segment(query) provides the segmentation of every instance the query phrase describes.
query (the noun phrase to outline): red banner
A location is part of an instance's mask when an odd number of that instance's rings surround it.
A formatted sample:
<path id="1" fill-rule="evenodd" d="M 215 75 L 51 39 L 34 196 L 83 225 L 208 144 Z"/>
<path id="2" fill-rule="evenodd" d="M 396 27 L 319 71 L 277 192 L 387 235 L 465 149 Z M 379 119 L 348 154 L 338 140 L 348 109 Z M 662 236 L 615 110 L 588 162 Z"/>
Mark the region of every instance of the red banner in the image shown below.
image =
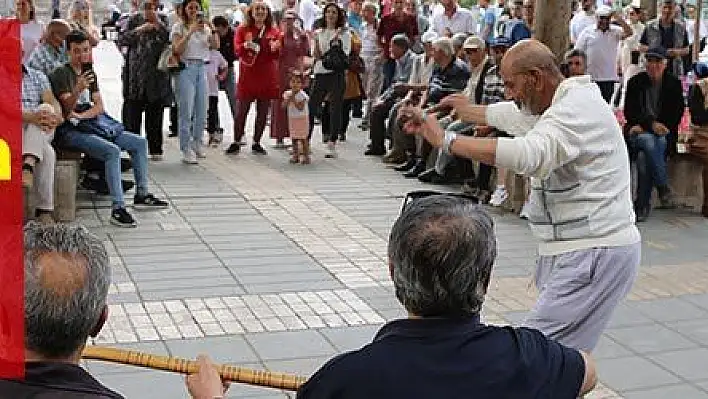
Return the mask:
<path id="1" fill-rule="evenodd" d="M 0 378 L 13 378 L 22 377 L 24 373 L 24 313 L 23 294 L 24 290 L 23 237 L 23 199 L 21 165 L 22 159 L 21 68 L 20 26 L 15 19 L 0 19 L 0 26 L 0 98 Z"/>

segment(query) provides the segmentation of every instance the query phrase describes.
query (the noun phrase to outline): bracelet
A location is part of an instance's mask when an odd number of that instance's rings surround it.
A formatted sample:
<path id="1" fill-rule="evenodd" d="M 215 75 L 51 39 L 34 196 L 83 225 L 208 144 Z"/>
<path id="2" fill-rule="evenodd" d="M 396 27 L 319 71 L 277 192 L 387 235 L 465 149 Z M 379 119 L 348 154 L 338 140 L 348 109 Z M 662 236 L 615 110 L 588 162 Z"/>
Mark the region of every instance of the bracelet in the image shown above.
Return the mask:
<path id="1" fill-rule="evenodd" d="M 444 137 L 443 140 L 442 150 L 445 154 L 450 155 L 452 155 L 451 150 L 451 146 L 458 136 L 457 133 L 456 133 L 449 131 L 445 131 Z"/>

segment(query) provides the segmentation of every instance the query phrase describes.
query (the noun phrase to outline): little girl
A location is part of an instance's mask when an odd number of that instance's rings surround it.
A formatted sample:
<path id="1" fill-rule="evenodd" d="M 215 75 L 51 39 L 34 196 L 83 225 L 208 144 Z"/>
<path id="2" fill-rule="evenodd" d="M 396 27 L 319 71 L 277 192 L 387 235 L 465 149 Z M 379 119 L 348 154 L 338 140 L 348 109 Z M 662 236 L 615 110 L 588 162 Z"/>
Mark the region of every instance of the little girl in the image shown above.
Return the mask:
<path id="1" fill-rule="evenodd" d="M 283 92 L 283 106 L 287 108 L 288 125 L 293 146 L 292 158 L 290 160 L 291 163 L 297 163 L 310 164 L 308 133 L 309 131 L 309 119 L 308 104 L 309 96 L 302 90 L 303 76 L 301 72 L 297 71 L 293 71 L 290 80 L 290 90 Z"/>

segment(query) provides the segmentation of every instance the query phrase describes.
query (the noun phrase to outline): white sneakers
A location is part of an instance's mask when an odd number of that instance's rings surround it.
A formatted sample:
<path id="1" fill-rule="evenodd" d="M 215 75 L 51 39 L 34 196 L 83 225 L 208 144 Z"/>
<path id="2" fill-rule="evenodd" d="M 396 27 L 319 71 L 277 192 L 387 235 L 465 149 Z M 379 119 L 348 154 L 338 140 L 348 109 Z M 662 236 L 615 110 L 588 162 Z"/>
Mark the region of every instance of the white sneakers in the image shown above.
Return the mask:
<path id="1" fill-rule="evenodd" d="M 325 158 L 337 158 L 337 154 L 335 144 L 334 142 L 329 142 L 327 146 L 328 147 L 327 152 L 325 155 Z"/>
<path id="2" fill-rule="evenodd" d="M 182 162 L 186 164 L 193 165 L 198 164 L 197 156 L 194 151 L 191 150 L 183 151 Z"/>
<path id="3" fill-rule="evenodd" d="M 493 194 L 491 195 L 489 203 L 491 205 L 497 207 L 501 206 L 508 198 L 508 193 L 505 186 L 498 185 Z"/>

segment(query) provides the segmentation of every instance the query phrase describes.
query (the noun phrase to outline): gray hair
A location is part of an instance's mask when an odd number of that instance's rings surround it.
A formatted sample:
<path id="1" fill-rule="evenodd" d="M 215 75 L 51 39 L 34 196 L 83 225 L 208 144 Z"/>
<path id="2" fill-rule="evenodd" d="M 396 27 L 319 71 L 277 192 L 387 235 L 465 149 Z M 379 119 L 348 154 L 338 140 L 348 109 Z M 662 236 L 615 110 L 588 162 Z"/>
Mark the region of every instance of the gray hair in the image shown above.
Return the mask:
<path id="1" fill-rule="evenodd" d="M 464 43 L 468 36 L 466 33 L 461 32 L 453 35 L 452 40 L 453 47 L 455 51 L 456 52 L 462 49 Z"/>
<path id="2" fill-rule="evenodd" d="M 391 42 L 392 43 L 402 49 L 407 50 L 410 48 L 410 41 L 406 35 L 404 34 L 397 34 L 392 37 Z"/>
<path id="3" fill-rule="evenodd" d="M 451 57 L 455 57 L 455 52 L 452 39 L 446 37 L 442 37 L 435 40 L 432 44 L 433 48 L 437 49 L 444 52 L 447 56 Z"/>
<path id="4" fill-rule="evenodd" d="M 373 10 L 376 14 L 378 11 L 378 5 L 375 3 L 371 1 L 367 1 L 363 3 L 362 10 L 368 9 L 369 8 Z"/>
<path id="5" fill-rule="evenodd" d="M 410 313 L 421 317 L 464 316 L 478 313 L 481 309 L 490 279 L 491 272 L 497 253 L 493 220 L 481 207 L 463 198 L 440 195 L 436 195 L 415 200 L 409 204 L 395 223 L 389 237 L 388 253 L 392 268 L 392 276 L 397 298 Z"/>
<path id="6" fill-rule="evenodd" d="M 109 259 L 103 243 L 87 229 L 79 225 L 61 224 L 46 226 L 30 221 L 24 229 L 25 273 L 25 343 L 27 348 L 50 358 L 64 358 L 76 352 L 86 341 L 89 335 L 96 326 L 104 310 L 111 277 L 111 269 Z M 45 282 L 42 273 L 53 266 L 46 263 L 40 266 L 39 261 L 42 256 L 51 253 L 59 254 L 72 264 L 72 270 L 83 277 L 67 282 Z"/>

